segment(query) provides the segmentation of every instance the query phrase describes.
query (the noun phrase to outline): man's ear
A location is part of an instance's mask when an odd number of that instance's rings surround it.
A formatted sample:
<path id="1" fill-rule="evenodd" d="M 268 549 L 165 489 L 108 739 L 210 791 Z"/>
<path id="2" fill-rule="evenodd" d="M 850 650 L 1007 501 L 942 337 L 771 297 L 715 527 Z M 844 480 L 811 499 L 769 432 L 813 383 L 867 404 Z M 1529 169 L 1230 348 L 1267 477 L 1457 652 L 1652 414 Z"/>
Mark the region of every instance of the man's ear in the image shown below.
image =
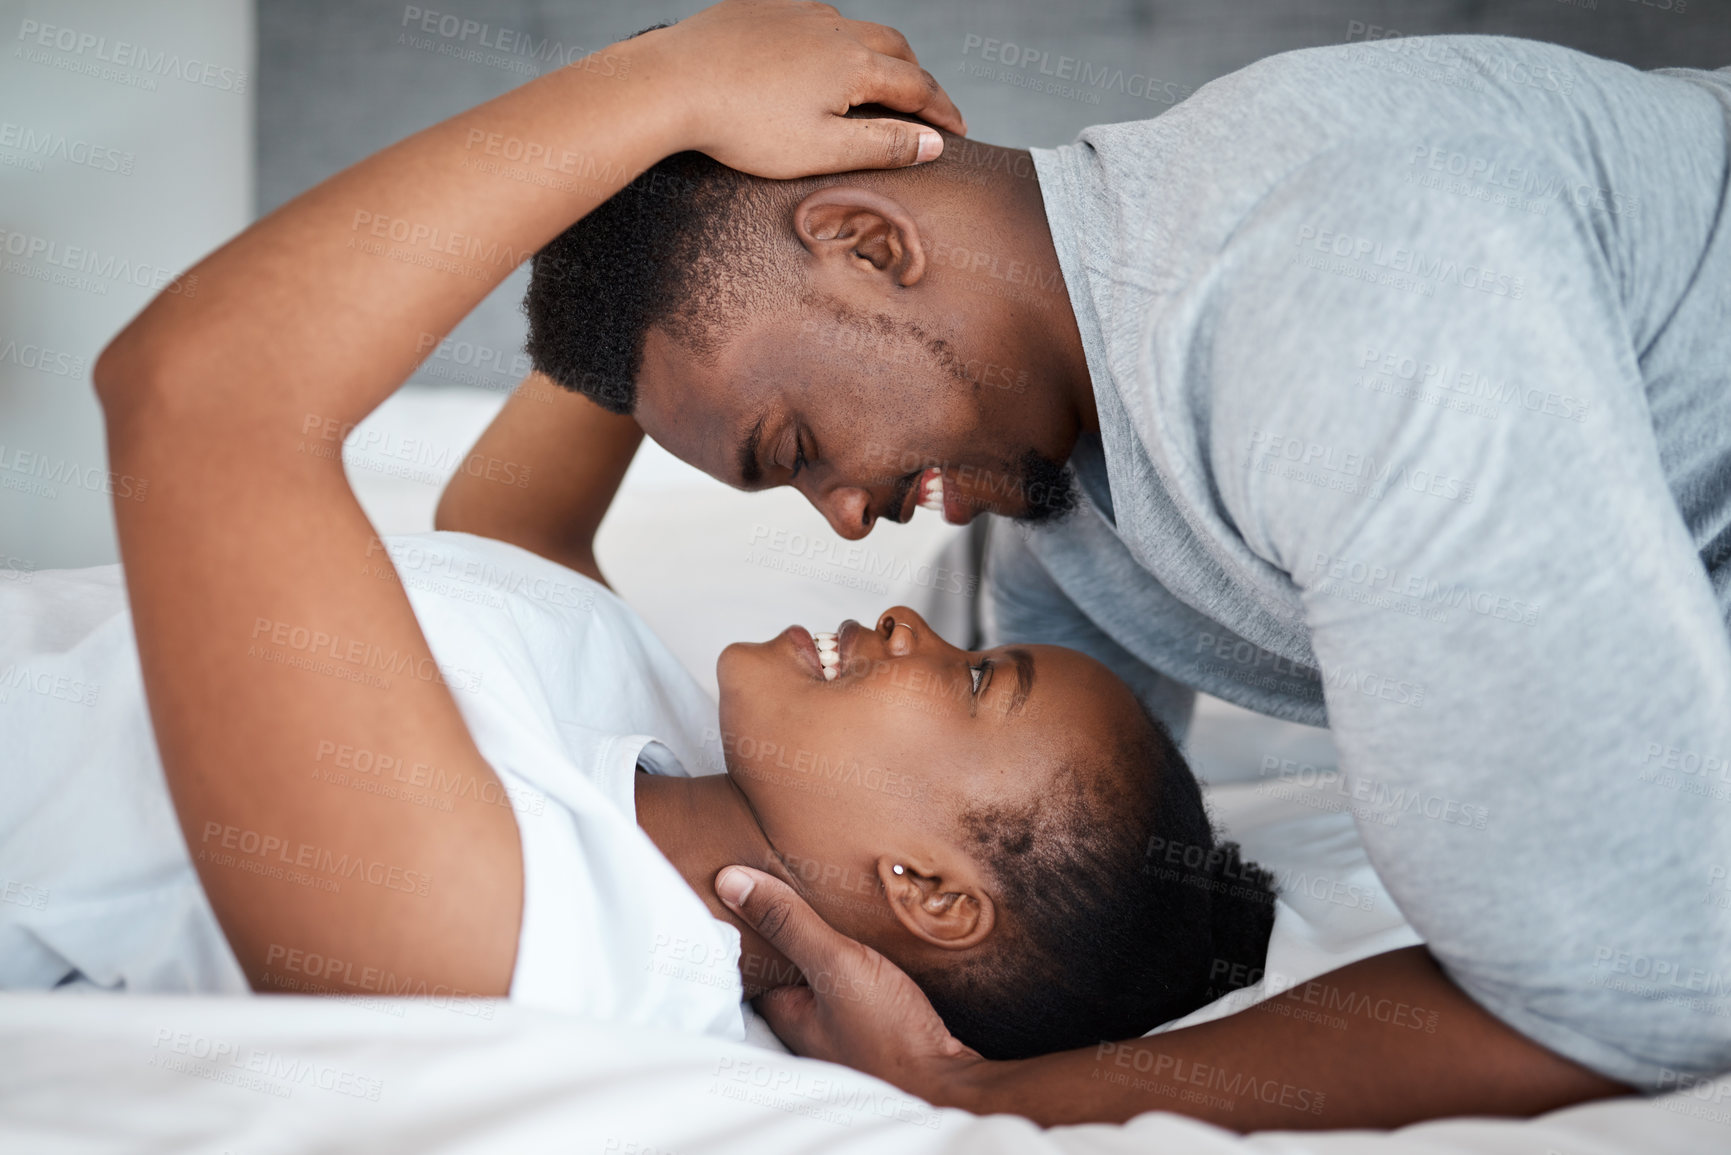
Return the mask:
<path id="1" fill-rule="evenodd" d="M 811 193 L 794 208 L 793 227 L 800 242 L 823 266 L 886 275 L 899 287 L 910 287 L 924 276 L 926 260 L 917 225 L 908 209 L 899 201 L 866 188 L 849 185 L 831 185 Z"/>
<path id="2" fill-rule="evenodd" d="M 967 950 L 982 943 L 994 930 L 996 910 L 991 896 L 972 873 L 964 868 L 946 871 L 933 862 L 884 857 L 877 862 L 877 871 L 893 913 L 907 931 L 929 944 L 949 950 Z M 902 867 L 902 874 L 895 873 L 896 866 Z"/>

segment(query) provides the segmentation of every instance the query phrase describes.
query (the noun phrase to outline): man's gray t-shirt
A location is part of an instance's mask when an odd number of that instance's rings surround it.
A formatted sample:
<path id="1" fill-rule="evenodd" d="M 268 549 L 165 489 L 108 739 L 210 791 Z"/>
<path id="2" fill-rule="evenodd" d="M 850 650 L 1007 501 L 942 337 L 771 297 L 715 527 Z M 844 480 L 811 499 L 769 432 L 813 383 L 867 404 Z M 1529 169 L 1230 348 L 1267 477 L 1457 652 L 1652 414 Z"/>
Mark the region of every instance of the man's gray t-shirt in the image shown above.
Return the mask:
<path id="1" fill-rule="evenodd" d="M 1100 409 L 1101 436 L 1082 440 L 1072 461 L 1090 501 L 1057 527 L 994 534 L 992 589 L 1000 632 L 1084 643 L 1172 712 L 1174 681 L 1279 717 L 1331 727 L 1369 854 L 1396 901 L 1450 975 L 1483 1006 L 1526 1035 L 1610 1077 L 1653 1089 L 1731 1066 L 1731 213 L 1727 208 L 1731 71 L 1644 73 L 1542 43 L 1469 37 L 1398 40 L 1282 54 L 1215 82 L 1156 120 L 1086 129 L 1074 146 L 1032 153 Z"/>

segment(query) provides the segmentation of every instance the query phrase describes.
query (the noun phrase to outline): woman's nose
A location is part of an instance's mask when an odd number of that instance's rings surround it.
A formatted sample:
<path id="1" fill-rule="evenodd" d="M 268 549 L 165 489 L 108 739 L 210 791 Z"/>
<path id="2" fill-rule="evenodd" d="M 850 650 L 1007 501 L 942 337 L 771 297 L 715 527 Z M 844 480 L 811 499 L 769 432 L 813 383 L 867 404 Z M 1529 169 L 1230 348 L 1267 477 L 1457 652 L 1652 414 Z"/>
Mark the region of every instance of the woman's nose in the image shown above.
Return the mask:
<path id="1" fill-rule="evenodd" d="M 916 613 L 907 607 L 897 606 L 887 611 L 879 618 L 878 631 L 884 637 L 888 653 L 895 657 L 902 657 L 914 652 L 924 636 L 926 625 Z"/>

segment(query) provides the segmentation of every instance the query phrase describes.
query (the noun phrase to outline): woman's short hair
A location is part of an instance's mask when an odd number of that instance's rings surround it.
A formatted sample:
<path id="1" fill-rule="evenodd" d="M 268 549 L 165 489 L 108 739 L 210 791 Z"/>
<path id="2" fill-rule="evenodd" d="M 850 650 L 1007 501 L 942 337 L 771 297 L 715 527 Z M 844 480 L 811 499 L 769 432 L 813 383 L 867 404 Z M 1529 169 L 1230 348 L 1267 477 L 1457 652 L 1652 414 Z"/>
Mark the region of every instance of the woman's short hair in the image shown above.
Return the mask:
<path id="1" fill-rule="evenodd" d="M 1144 710 L 1136 724 L 1110 741 L 1108 773 L 1081 774 L 1075 764 L 1058 767 L 1050 788 L 1034 792 L 1023 805 L 980 807 L 965 811 L 964 829 L 994 876 L 1007 925 L 991 937 L 995 945 L 961 962 L 911 972 L 953 1034 L 989 1059 L 1020 1058 L 1139 1036 L 1244 984 L 1236 978 L 1261 972 L 1275 913 L 1269 872 L 1242 860 L 1237 844 L 1216 839 L 1197 781 L 1167 730 Z"/>

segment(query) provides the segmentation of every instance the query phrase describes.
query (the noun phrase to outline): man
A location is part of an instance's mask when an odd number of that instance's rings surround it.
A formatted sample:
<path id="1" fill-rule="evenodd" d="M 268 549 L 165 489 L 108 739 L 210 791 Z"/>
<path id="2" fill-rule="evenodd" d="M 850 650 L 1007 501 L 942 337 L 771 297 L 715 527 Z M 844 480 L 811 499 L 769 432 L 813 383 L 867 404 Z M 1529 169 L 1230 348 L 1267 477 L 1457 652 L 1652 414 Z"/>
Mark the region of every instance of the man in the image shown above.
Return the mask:
<path id="1" fill-rule="evenodd" d="M 1643 73 L 1540 43 L 1463 38 L 1395 41 L 1285 54 L 1218 81 L 1155 121 L 1087 129 L 1074 147 L 1020 152 L 948 138 L 944 160 L 921 169 L 769 183 L 737 175 L 693 153 L 668 159 L 542 251 L 527 302 L 536 369 L 620 413 L 685 460 L 742 489 L 795 485 L 849 539 L 928 504 L 956 523 L 987 510 L 1031 523 L 1023 534 L 994 534 L 996 610 L 1002 629 L 1093 649 L 1181 725 L 1190 688 L 1333 731 L 1365 844 L 1388 888 L 1451 978 L 1504 1025 L 1611 1081 L 1658 1090 L 1731 1067 L 1731 916 L 1705 897 L 1731 853 L 1731 229 L 1725 219 L 1731 70 Z M 1046 1118 L 1109 1117 L 1164 1105 L 1157 1093 L 1091 1086 L 1081 1053 L 1007 1072 L 972 1064 L 884 962 L 836 940 L 773 879 L 734 870 L 719 885 L 795 962 L 881 981 L 899 1013 L 869 1015 L 803 991 L 771 999 L 769 1017 L 800 1049 L 856 1063 L 923 1094 Z"/>

